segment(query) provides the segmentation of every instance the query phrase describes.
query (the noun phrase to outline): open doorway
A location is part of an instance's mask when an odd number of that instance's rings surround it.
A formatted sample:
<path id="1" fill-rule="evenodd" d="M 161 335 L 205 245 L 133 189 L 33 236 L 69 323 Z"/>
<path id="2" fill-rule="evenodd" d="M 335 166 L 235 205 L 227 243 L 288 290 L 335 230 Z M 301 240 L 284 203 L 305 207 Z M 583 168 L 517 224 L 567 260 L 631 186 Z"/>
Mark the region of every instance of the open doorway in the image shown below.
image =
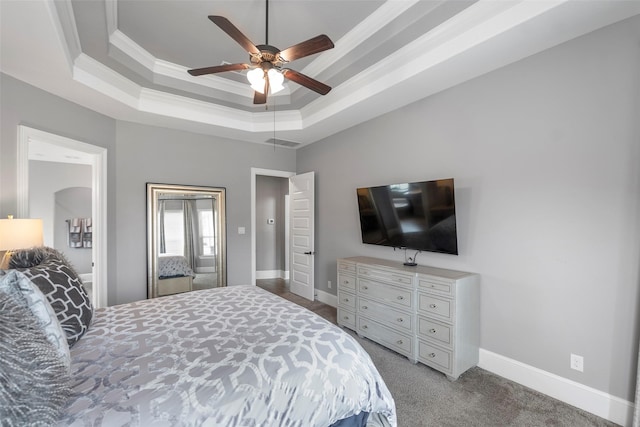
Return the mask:
<path id="1" fill-rule="evenodd" d="M 259 229 L 257 211 L 257 190 L 258 176 L 277 177 L 287 178 L 289 189 L 290 202 L 287 211 L 290 216 L 289 225 L 284 228 L 289 231 L 289 237 L 284 241 L 289 242 L 289 255 L 284 257 L 289 260 L 290 277 L 289 288 L 292 293 L 311 301 L 315 299 L 316 294 L 314 286 L 314 237 L 315 175 L 313 171 L 301 174 L 297 174 L 292 172 L 267 170 L 252 168 L 251 173 L 251 235 L 252 239 L 251 250 L 252 284 L 257 285 L 256 279 L 257 275 L 257 234 Z M 268 223 L 271 219 L 267 217 L 262 219 Z M 282 281 L 284 279 L 274 279 Z"/>
<path id="2" fill-rule="evenodd" d="M 94 307 L 105 307 L 107 303 L 106 254 L 106 214 L 107 210 L 106 187 L 106 149 L 24 126 L 18 126 L 18 218 L 43 218 L 44 245 L 61 250 L 78 271 L 90 294 Z"/>
<path id="3" fill-rule="evenodd" d="M 287 178 L 259 175 L 256 178 L 256 221 L 255 225 L 256 241 L 256 279 L 279 279 L 288 280 L 289 276 L 288 261 L 288 199 L 289 182 Z"/>
<path id="4" fill-rule="evenodd" d="M 256 285 L 257 278 L 278 278 L 287 279 L 289 258 L 288 211 L 288 180 L 296 172 L 251 168 L 251 252 L 252 284 Z"/>

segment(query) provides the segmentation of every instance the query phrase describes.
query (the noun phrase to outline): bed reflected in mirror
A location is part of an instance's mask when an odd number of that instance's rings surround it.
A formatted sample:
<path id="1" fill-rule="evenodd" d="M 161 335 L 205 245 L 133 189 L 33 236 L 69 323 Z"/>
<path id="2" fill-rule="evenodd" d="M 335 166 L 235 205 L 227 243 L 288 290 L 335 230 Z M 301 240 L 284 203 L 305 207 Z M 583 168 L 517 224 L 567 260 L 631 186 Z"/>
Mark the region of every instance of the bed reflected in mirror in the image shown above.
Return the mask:
<path id="1" fill-rule="evenodd" d="M 224 188 L 147 183 L 148 272 L 148 297 L 152 298 L 197 290 L 226 286 L 226 249 L 225 192 Z"/>

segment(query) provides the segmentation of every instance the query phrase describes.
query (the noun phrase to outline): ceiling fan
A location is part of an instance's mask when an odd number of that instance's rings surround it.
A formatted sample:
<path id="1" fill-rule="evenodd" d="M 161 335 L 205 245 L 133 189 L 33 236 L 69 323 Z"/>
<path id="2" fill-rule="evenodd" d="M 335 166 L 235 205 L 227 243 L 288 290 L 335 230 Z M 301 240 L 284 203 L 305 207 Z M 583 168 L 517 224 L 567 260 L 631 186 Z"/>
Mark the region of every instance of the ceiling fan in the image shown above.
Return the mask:
<path id="1" fill-rule="evenodd" d="M 268 44 L 268 0 L 266 0 L 266 31 L 265 44 L 256 45 L 226 18 L 221 16 L 211 15 L 207 17 L 246 50 L 250 56 L 250 64 L 242 63 L 228 64 L 188 70 L 188 73 L 194 76 L 249 69 L 247 76 L 254 91 L 254 104 L 265 104 L 268 92 L 275 93 L 283 88 L 282 84 L 284 77 L 322 95 L 326 95 L 331 89 L 331 87 L 301 73 L 283 66 L 292 61 L 333 48 L 334 44 L 327 35 L 320 35 L 282 50 Z"/>

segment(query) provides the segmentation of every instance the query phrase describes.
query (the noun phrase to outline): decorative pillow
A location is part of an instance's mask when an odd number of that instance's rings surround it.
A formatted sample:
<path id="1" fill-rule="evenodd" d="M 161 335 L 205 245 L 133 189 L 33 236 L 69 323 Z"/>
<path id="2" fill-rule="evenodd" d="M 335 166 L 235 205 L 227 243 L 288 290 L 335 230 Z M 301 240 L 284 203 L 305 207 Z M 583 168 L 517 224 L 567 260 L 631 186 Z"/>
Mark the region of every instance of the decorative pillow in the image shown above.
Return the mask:
<path id="1" fill-rule="evenodd" d="M 63 254 L 55 249 L 45 246 L 22 250 L 15 251 L 11 256 L 9 263 L 9 268 L 14 269 L 29 268 L 40 264 L 50 257 L 53 256 L 63 261 L 67 264 L 70 265 L 70 264 Z"/>
<path id="2" fill-rule="evenodd" d="M 53 346 L 47 339 L 38 325 L 38 321 L 31 311 L 19 301 L 20 295 L 15 288 L 0 292 L 0 419 L 3 426 L 47 426 L 55 424 L 71 392 L 69 372 Z"/>
<path id="3" fill-rule="evenodd" d="M 23 267 L 17 269 L 23 272 L 46 296 L 55 313 L 66 336 L 69 347 L 76 343 L 89 328 L 93 314 L 93 308 L 89 297 L 80 279 L 75 271 L 58 251 L 50 248 L 38 248 L 27 250 L 19 251 L 12 256 L 10 266 L 27 265 L 29 259 L 40 264 Z M 32 252 L 27 255 L 23 252 Z"/>
<path id="4" fill-rule="evenodd" d="M 22 273 L 16 270 L 9 270 L 7 274 L 0 277 L 0 291 L 9 292 L 16 291 L 23 305 L 29 309 L 37 319 L 43 332 L 46 337 L 52 344 L 69 370 L 71 362 L 69 349 L 64 331 L 63 331 L 54 311 L 44 294 Z"/>

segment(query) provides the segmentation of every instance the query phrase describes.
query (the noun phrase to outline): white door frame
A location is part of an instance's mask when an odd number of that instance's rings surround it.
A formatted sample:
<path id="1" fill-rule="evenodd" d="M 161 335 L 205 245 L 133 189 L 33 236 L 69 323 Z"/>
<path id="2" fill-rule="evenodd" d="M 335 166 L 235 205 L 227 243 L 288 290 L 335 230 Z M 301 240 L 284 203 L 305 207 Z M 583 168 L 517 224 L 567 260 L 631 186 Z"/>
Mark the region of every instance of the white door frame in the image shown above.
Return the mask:
<path id="1" fill-rule="evenodd" d="M 93 270 L 93 303 L 95 307 L 107 307 L 107 149 L 79 141 L 20 125 L 18 129 L 17 178 L 17 214 L 19 218 L 29 218 L 29 140 L 45 141 L 51 144 L 85 153 L 91 155 L 92 177 L 92 210 L 93 234 L 92 257 L 94 263 Z"/>
<path id="2" fill-rule="evenodd" d="M 251 284 L 255 286 L 256 284 L 256 179 L 258 175 L 265 176 L 271 176 L 276 177 L 289 178 L 296 175 L 296 172 L 274 170 L 257 168 L 252 167 L 251 170 Z"/>

